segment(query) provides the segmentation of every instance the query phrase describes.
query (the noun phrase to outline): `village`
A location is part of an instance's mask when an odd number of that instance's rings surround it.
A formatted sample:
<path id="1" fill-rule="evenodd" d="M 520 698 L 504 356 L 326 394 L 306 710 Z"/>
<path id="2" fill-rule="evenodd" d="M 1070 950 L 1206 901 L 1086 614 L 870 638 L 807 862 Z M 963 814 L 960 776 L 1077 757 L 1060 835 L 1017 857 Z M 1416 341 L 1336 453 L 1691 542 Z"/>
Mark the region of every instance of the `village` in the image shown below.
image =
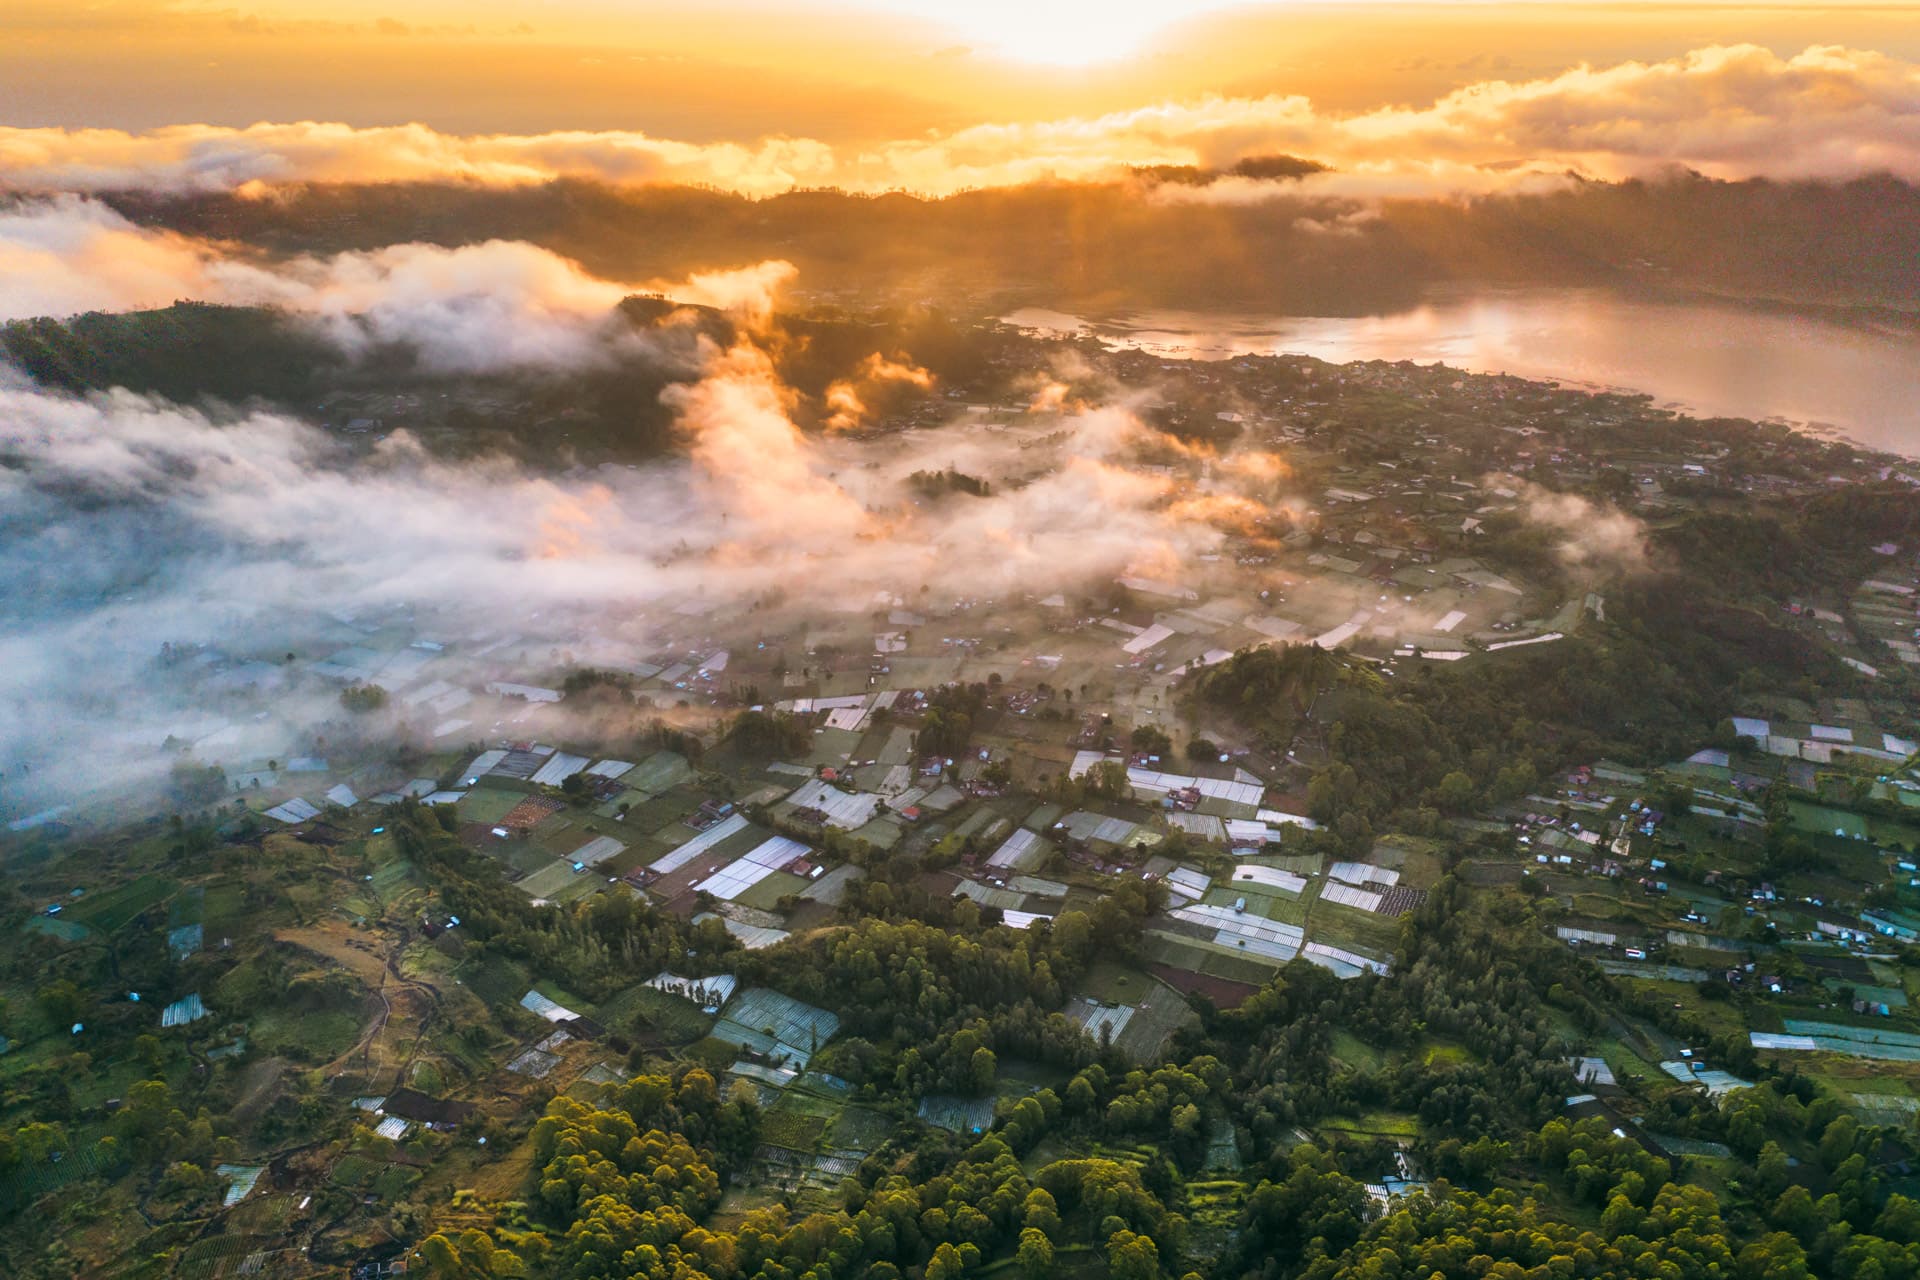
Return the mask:
<path id="1" fill-rule="evenodd" d="M 182 795 L 276 860 L 311 856 L 352 873 L 273 921 L 271 938 L 320 968 L 343 967 L 375 986 L 385 1011 L 370 1025 L 340 1008 L 296 1031 L 267 1011 L 239 1017 L 230 981 L 184 990 L 249 928 L 238 888 L 181 885 L 159 864 L 83 890 L 42 881 L 28 929 L 76 947 L 161 915 L 183 989 L 139 994 L 161 1034 L 187 1037 L 208 1062 L 304 1056 L 329 1104 L 358 1115 L 354 1138 L 320 1165 L 224 1160 L 226 1207 L 271 1202 L 276 1221 L 305 1212 L 320 1186 L 344 1190 L 373 1209 L 439 1182 L 500 1199 L 527 1170 L 474 1144 L 505 1139 L 492 1101 L 615 1088 L 646 1063 L 697 1060 L 766 1116 L 752 1162 L 727 1193 L 728 1220 L 771 1202 L 825 1206 L 899 1119 L 813 1060 L 844 1040 L 841 1016 L 726 962 L 833 929 L 903 889 L 927 895 L 964 932 L 1081 927 L 1124 892 L 1145 906 L 1131 959 L 1099 962 L 1054 1010 L 1117 1060 L 1150 1069 L 1207 1009 L 1234 1010 L 1300 960 L 1349 982 L 1392 971 L 1406 920 L 1444 881 L 1535 896 L 1560 943 L 1710 1034 L 1685 1042 L 1651 1017 L 1617 1014 L 1573 1067 L 1583 1089 L 1565 1104 L 1656 1151 L 1713 1160 L 1725 1151 L 1636 1121 L 1653 1093 L 1679 1083 L 1715 1100 L 1747 1086 L 1756 1055 L 1789 1060 L 1852 1097 L 1863 1117 L 1905 1125 L 1920 1107 L 1920 1051 L 1909 948 L 1920 935 L 1920 727 L 1904 694 L 1920 656 L 1920 547 L 1875 545 L 1872 575 L 1781 605 L 1779 621 L 1844 664 L 1846 688 L 1743 687 L 1739 715 L 1677 759 L 1630 763 L 1599 757 L 1446 801 L 1420 834 L 1339 824 L 1315 781 L 1335 767 L 1346 694 L 1316 692 L 1284 722 L 1241 716 L 1195 692 L 1204 676 L 1263 650 L 1319 652 L 1340 680 L 1415 681 L 1425 669 L 1491 673 L 1605 623 L 1609 594 L 1646 554 L 1635 538 L 1601 528 L 1598 504 L 1540 514 L 1541 495 L 1608 473 L 1640 530 L 1731 493 L 1815 492 L 1864 478 L 1906 478 L 1891 463 L 1787 434 L 1681 432 L 1643 402 L 1405 366 L 1312 367 L 1262 359 L 1191 368 L 1121 352 L 1117 374 L 1169 382 L 1160 427 L 1233 444 L 1135 465 L 1175 479 L 1175 500 L 1204 495 L 1238 449 L 1285 456 L 1284 500 L 1235 512 L 1216 552 L 1067 592 L 950 599 L 886 588 L 831 592 L 832 606 L 696 600 L 638 617 L 588 619 L 559 642 L 553 618 L 471 620 L 406 609 L 310 614 L 269 654 L 169 644 L 154 675 L 191 708 L 168 743 Z M 684 921 L 701 950 L 593 1000 L 493 948 L 476 945 L 392 828 L 417 805 L 536 909 L 624 898 Z M 974 1092 L 930 1090 L 914 1100 L 919 1124 L 972 1136 L 1057 1079 L 1009 1060 Z M 1377 1109 L 1327 1119 L 1326 1130 L 1402 1149 L 1373 1190 L 1383 1199 L 1423 1187 L 1410 1117 Z M 45 849 L 128 817 L 99 795 L 12 818 L 8 838 Z M 959 404 L 959 426 L 1015 450 L 1058 430 L 1055 410 Z M 1432 406 L 1434 425 L 1353 427 L 1353 404 L 1386 392 Z M 1210 1133 L 1206 1168 L 1227 1179 L 1245 1155 L 1228 1125 Z M 476 999 L 513 1038 L 459 1037 L 460 1009 Z M 886 448 L 887 427 L 842 447 Z"/>

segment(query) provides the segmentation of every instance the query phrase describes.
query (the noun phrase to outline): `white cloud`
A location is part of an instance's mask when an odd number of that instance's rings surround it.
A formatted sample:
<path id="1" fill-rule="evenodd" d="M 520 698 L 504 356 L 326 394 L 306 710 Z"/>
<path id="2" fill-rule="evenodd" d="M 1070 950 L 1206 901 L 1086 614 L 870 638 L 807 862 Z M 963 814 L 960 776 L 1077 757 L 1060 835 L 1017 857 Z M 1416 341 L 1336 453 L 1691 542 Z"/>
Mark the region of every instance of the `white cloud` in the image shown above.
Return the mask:
<path id="1" fill-rule="evenodd" d="M 1359 195 L 1469 193 L 1538 184 L 1568 172 L 1610 180 L 1686 166 L 1715 177 L 1844 178 L 1882 170 L 1920 181 L 1920 66 L 1882 53 L 1816 46 L 1790 57 L 1744 45 L 1705 48 L 1663 61 L 1577 69 L 1527 82 L 1487 81 L 1451 93 L 1428 106 L 1343 115 L 1322 111 L 1304 97 L 1217 98 L 1150 105 L 1091 118 L 982 125 L 845 152 L 809 139 L 771 138 L 752 143 L 689 144 L 621 131 L 453 137 L 420 125 L 365 129 L 311 122 L 231 128 L 188 124 L 137 135 L 111 130 L 0 129 L 0 183 L 22 190 L 242 190 L 290 182 L 458 180 L 512 185 L 580 175 L 615 182 L 704 183 L 757 196 L 822 184 L 868 193 L 903 188 L 938 196 L 971 187 L 1110 177 L 1135 164 L 1223 166 L 1250 154 L 1291 153 L 1326 162 L 1339 170 L 1284 189 Z M 1257 196 L 1261 183 L 1223 186 L 1219 198 Z"/>

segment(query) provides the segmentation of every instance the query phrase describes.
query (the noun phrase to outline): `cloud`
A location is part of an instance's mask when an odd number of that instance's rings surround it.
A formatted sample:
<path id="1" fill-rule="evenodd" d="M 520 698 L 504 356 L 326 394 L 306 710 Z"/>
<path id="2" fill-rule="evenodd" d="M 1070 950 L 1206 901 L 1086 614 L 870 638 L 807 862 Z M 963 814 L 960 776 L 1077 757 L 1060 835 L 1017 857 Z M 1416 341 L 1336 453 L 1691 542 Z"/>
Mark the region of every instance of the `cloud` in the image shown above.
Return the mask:
<path id="1" fill-rule="evenodd" d="M 312 315 L 344 351 L 357 355 L 371 347 L 401 343 L 413 348 L 426 366 L 442 372 L 472 372 L 525 367 L 577 367 L 606 360 L 638 340 L 615 323 L 614 309 L 631 291 L 627 286 L 593 278 L 559 255 L 525 243 L 494 241 L 453 249 L 411 243 L 323 259 L 299 259 L 278 269 L 275 289 L 256 299 Z"/>
<path id="2" fill-rule="evenodd" d="M 768 260 L 747 267 L 694 273 L 682 282 L 655 282 L 645 287 L 645 291 L 659 294 L 687 304 L 707 306 L 727 312 L 753 329 L 762 331 L 766 327 L 781 292 L 796 276 L 796 268 L 785 260 Z"/>
<path id="3" fill-rule="evenodd" d="M 454 248 L 412 243 L 329 256 L 268 260 L 230 246 L 137 226 L 95 198 L 64 195 L 21 199 L 0 208 L 0 320 L 161 307 L 180 300 L 278 308 L 306 319 L 349 356 L 396 343 L 411 348 L 425 367 L 446 374 L 537 368 L 579 368 L 645 353 L 648 348 L 614 310 L 628 296 L 644 293 L 722 309 L 756 329 L 767 324 L 778 291 L 795 272 L 784 260 L 698 273 L 683 281 L 620 282 L 597 278 L 557 253 L 523 242 L 498 240 Z"/>
<path id="4" fill-rule="evenodd" d="M 559 132 L 530 136 L 497 135 L 453 136 L 416 124 L 362 129 L 338 123 L 296 122 L 233 128 L 188 123 L 137 134 L 107 129 L 0 129 L 0 183 L 22 190 L 94 192 L 143 189 L 182 192 L 249 190 L 292 182 L 468 181 L 501 185 L 546 181 L 561 176 L 589 176 L 616 182 L 665 182 L 715 185 L 752 194 L 766 194 L 829 179 L 833 165 L 831 147 L 805 139 L 770 139 L 751 147 L 732 143 L 696 144 L 656 139 L 634 132 Z"/>
<path id="5" fill-rule="evenodd" d="M 887 596 L 954 600 L 1090 587 L 1121 573 L 1167 574 L 1222 546 L 1223 531 L 1257 518 L 1257 503 L 1233 493 L 1211 502 L 1190 483 L 1133 464 L 1161 438 L 1122 402 L 1084 408 L 1019 432 L 967 423 L 864 441 L 803 434 L 792 417 L 797 398 L 751 335 L 725 346 L 701 337 L 698 378 L 665 393 L 686 443 L 684 454 L 642 467 L 547 475 L 505 458 L 452 459 L 431 454 L 401 431 L 367 450 L 280 413 L 210 413 L 124 392 L 71 398 L 0 377 L 0 419 L 8 423 L 7 466 L 0 469 L 0 594 L 13 605 L 0 620 L 0 806 L 16 814 L 72 790 L 151 786 L 165 770 L 164 739 L 192 742 L 201 758 L 230 765 L 321 751 L 316 739 L 343 734 L 336 686 L 311 668 L 357 638 L 339 619 L 398 619 L 449 644 L 445 670 L 456 685 L 549 672 L 559 651 L 637 657 L 751 615 L 763 633 Z M 992 480 L 989 496 L 922 503 L 908 477 L 952 464 Z M 506 635 L 519 656 L 477 673 L 466 653 Z M 237 691 L 218 682 L 263 671 L 259 690 Z M 160 662 L 162 643 L 199 658 L 183 666 Z"/>
<path id="6" fill-rule="evenodd" d="M 1051 121 L 995 123 L 842 151 L 813 139 L 767 138 L 750 144 L 673 142 L 626 131 L 454 137 L 420 125 L 362 129 L 312 122 L 230 128 L 188 124 L 136 135 L 112 130 L 0 129 L 0 185 L 31 191 L 258 190 L 293 182 L 465 181 L 513 185 L 580 176 L 610 181 L 708 184 L 756 196 L 827 184 L 862 193 L 905 189 L 931 195 L 1036 181 L 1108 179 L 1136 166 L 1188 165 L 1220 170 L 1249 155 L 1300 154 L 1336 170 L 1279 183 L 1232 178 L 1197 187 L 1163 183 L 1156 199 L 1243 202 L 1281 193 L 1377 197 L 1533 189 L 1578 175 L 1602 180 L 1654 175 L 1682 166 L 1713 176 L 1840 179 L 1881 171 L 1920 181 L 1920 64 L 1874 52 L 1819 45 L 1787 58 L 1756 45 L 1706 47 L 1668 60 L 1579 68 L 1532 81 L 1487 80 L 1450 93 L 1427 106 L 1331 114 L 1302 96 L 1217 97 Z"/>
<path id="7" fill-rule="evenodd" d="M 850 377 L 836 380 L 827 387 L 823 397 L 829 414 L 824 423 L 827 429 L 836 431 L 853 429 L 865 423 L 874 413 L 873 402 L 886 399 L 903 389 L 912 389 L 924 393 L 933 390 L 936 380 L 931 372 L 905 357 L 891 359 L 877 352 L 869 355 Z"/>
<path id="8" fill-rule="evenodd" d="M 1645 567 L 1647 556 L 1645 524 L 1637 518 L 1610 505 L 1596 503 L 1578 494 L 1550 490 L 1526 481 L 1520 487 L 1520 511 L 1528 521 L 1567 535 L 1555 548 L 1563 562 L 1572 566 L 1592 566 L 1633 570 Z"/>
<path id="9" fill-rule="evenodd" d="M 0 321 L 43 315 L 63 316 L 91 310 L 121 310 L 162 306 L 184 298 L 203 298 L 248 292 L 270 281 L 254 279 L 248 269 L 211 246 L 182 236 L 138 228 L 100 202 L 65 195 L 0 205 Z"/>

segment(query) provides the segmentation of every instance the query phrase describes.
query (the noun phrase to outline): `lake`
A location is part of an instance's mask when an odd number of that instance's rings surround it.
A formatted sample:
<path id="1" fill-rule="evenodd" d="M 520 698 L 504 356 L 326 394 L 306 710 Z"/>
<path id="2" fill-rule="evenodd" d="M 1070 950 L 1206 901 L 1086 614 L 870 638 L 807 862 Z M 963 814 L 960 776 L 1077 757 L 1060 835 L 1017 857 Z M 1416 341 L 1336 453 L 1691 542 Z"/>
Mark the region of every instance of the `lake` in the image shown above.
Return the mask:
<path id="1" fill-rule="evenodd" d="M 1636 300 L 1596 289 L 1478 293 L 1439 297 L 1405 312 L 1357 317 L 1291 317 L 1164 310 L 1087 320 L 1033 307 L 1003 317 L 1011 324 L 1056 331 L 1087 330 L 1106 340 L 1174 356 L 1206 359 L 1245 354 L 1299 353 L 1335 362 L 1376 359 L 1437 362 L 1475 372 L 1504 373 L 1586 389 L 1628 390 L 1650 394 L 1658 404 L 1702 416 L 1778 419 L 1877 448 L 1920 457 L 1920 334 L 1838 323 L 1811 315 L 1709 302 Z"/>

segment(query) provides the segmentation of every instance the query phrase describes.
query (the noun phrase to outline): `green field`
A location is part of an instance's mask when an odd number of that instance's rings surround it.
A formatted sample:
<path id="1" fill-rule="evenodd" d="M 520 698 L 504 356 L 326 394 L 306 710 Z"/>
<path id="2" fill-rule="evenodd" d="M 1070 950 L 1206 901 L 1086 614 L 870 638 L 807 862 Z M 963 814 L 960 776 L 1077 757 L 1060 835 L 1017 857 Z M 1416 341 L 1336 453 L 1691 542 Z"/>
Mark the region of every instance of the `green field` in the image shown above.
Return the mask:
<path id="1" fill-rule="evenodd" d="M 1378 956 L 1390 953 L 1399 940 L 1400 922 L 1397 918 L 1316 901 L 1311 909 L 1306 930 L 1307 940 Z"/>
<path id="2" fill-rule="evenodd" d="M 694 773 L 684 757 L 672 752 L 659 752 L 640 763 L 620 780 L 628 787 L 656 795 L 691 778 Z"/>
<path id="3" fill-rule="evenodd" d="M 205 887 L 194 886 L 175 896 L 169 904 L 167 927 L 171 929 L 203 923 L 205 907 Z"/>
<path id="4" fill-rule="evenodd" d="M 66 942 L 77 942 L 90 935 L 90 930 L 79 922 L 65 917 L 51 917 L 42 914 L 31 917 L 26 923 L 25 928 L 31 931 L 48 935 Z"/>
<path id="5" fill-rule="evenodd" d="M 418 882 L 413 864 L 408 860 L 395 859 L 380 865 L 372 874 L 371 889 L 383 901 L 388 900 L 407 887 Z"/>
<path id="6" fill-rule="evenodd" d="M 813 1151 L 829 1123 L 827 1118 L 789 1109 L 784 1109 L 780 1103 L 762 1114 L 760 1136 L 764 1143 L 799 1151 Z"/>
<path id="7" fill-rule="evenodd" d="M 830 1144 L 837 1148 L 870 1151 L 880 1146 L 893 1131 L 894 1122 L 885 1114 L 856 1106 L 850 1106 L 843 1109 L 830 1128 L 827 1136 Z"/>
<path id="8" fill-rule="evenodd" d="M 1788 802 L 1795 829 L 1806 834 L 1841 835 L 1847 838 L 1866 838 L 1869 833 L 1868 819 L 1849 811 L 1797 801 Z"/>
<path id="9" fill-rule="evenodd" d="M 797 894 L 806 888 L 808 882 L 800 876 L 785 872 L 775 872 L 740 894 L 736 900 L 744 906 L 771 912 L 782 897 L 792 894 Z"/>
<path id="10" fill-rule="evenodd" d="M 1333 1033 L 1331 1051 L 1335 1060 L 1353 1066 L 1372 1070 L 1384 1065 L 1386 1058 L 1381 1051 L 1368 1045 L 1352 1032 L 1342 1028 Z"/>
<path id="11" fill-rule="evenodd" d="M 457 811 L 462 821 L 492 825 L 497 823 L 525 798 L 522 794 L 489 786 L 472 788 L 457 804 Z"/>
<path id="12" fill-rule="evenodd" d="M 519 963 L 493 952 L 477 965 L 463 966 L 459 973 L 459 980 L 484 1002 L 490 1005 L 505 1003 L 517 1004 L 531 985 L 528 973 Z"/>
<path id="13" fill-rule="evenodd" d="M 1357 1118 L 1341 1116 L 1330 1117 L 1319 1122 L 1315 1127 L 1323 1131 L 1348 1133 L 1357 1135 L 1410 1140 L 1419 1136 L 1419 1122 L 1414 1116 L 1392 1112 L 1377 1111 L 1364 1113 Z"/>
<path id="14" fill-rule="evenodd" d="M 265 1052 L 306 1063 L 319 1063 L 335 1057 L 352 1046 L 359 1034 L 363 1021 L 358 1013 L 344 1010 L 297 1010 L 277 1008 L 256 1015 L 249 1028 L 249 1039 Z"/>
<path id="15" fill-rule="evenodd" d="M 66 915 L 103 932 L 113 932 L 146 910 L 167 898 L 177 887 L 173 881 L 157 875 L 145 875 L 129 883 L 101 893 L 87 895 L 67 909 Z"/>
<path id="16" fill-rule="evenodd" d="M 1095 964 L 1080 984 L 1081 993 L 1106 1004 L 1133 1004 L 1159 985 L 1143 973 L 1109 962 L 1103 961 Z"/>
<path id="17" fill-rule="evenodd" d="M 662 992 L 640 983 L 621 992 L 602 1004 L 594 1016 L 605 1025 L 622 1031 L 647 1029 L 670 1043 L 683 1043 L 706 1036 L 716 1019 L 705 1014 L 689 1000 Z"/>
<path id="18" fill-rule="evenodd" d="M 587 872 L 575 872 L 569 862 L 555 859 L 518 882 L 517 887 L 531 898 L 553 901 L 569 901 L 590 893 L 604 882 L 604 878 Z"/>

